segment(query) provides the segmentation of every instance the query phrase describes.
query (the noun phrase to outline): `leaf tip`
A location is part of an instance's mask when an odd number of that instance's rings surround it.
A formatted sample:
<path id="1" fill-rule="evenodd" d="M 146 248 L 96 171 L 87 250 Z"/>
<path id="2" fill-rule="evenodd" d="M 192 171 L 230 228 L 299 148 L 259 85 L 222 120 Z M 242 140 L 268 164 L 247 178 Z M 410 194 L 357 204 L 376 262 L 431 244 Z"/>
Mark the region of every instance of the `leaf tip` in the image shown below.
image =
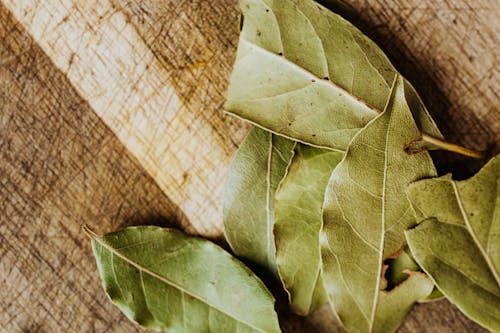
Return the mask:
<path id="1" fill-rule="evenodd" d="M 91 239 L 93 240 L 99 236 L 87 225 L 82 225 L 81 229 L 85 234 L 87 236 Z"/>

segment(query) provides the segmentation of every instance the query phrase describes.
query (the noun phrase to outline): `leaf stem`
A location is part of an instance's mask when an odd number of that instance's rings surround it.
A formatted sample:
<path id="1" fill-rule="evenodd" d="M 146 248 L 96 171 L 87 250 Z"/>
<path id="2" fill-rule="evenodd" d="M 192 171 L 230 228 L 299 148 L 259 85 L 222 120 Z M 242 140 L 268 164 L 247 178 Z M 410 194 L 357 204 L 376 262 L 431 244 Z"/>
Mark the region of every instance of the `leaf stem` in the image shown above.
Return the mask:
<path id="1" fill-rule="evenodd" d="M 483 152 L 479 152 L 451 143 L 445 141 L 440 139 L 435 138 L 427 134 L 423 133 L 421 137 L 422 141 L 433 145 L 441 149 L 445 150 L 466 156 L 478 159 L 484 158 Z"/>
<path id="2" fill-rule="evenodd" d="M 92 231 L 88 225 L 84 225 L 81 227 L 83 232 L 91 239 L 93 240 L 99 237 L 96 233 Z"/>

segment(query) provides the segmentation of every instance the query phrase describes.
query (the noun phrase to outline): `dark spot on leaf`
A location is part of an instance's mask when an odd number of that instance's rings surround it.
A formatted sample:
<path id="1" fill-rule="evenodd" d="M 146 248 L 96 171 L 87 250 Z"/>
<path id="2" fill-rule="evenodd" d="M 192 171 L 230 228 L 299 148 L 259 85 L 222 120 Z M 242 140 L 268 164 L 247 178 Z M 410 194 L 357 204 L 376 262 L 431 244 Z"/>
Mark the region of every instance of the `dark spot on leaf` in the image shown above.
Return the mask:
<path id="1" fill-rule="evenodd" d="M 312 134 L 312 137 L 316 137 L 316 134 Z"/>
<path id="2" fill-rule="evenodd" d="M 290 122 L 289 121 L 288 126 L 291 126 L 293 124 Z"/>
<path id="3" fill-rule="evenodd" d="M 267 9 L 266 8 L 266 12 L 269 12 L 271 10 Z"/>
<path id="4" fill-rule="evenodd" d="M 329 79 L 329 77 L 323 77 L 325 78 L 323 79 L 328 81 Z"/>
<path id="5" fill-rule="evenodd" d="M 277 55 L 282 56 L 283 56 L 283 53 L 281 52 Z"/>
<path id="6" fill-rule="evenodd" d="M 257 30 L 257 36 L 261 37 L 260 36 L 262 35 L 261 31 Z"/>
<path id="7" fill-rule="evenodd" d="M 314 79 L 312 79 L 311 82 L 313 82 L 313 83 L 317 81 Z"/>

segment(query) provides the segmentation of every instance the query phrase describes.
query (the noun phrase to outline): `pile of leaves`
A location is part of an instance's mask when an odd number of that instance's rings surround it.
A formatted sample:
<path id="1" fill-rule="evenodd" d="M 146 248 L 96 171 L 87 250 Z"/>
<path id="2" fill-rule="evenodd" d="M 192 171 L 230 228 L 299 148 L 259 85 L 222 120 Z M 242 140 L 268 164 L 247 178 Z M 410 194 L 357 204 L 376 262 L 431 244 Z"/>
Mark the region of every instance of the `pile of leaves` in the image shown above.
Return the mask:
<path id="1" fill-rule="evenodd" d="M 473 156 L 475 152 L 446 142 L 412 85 L 399 74 L 382 51 L 347 20 L 311 0 L 241 0 L 242 22 L 237 56 L 230 82 L 225 111 L 256 125 L 240 147 L 230 168 L 224 194 L 224 222 L 226 239 L 237 258 L 265 269 L 281 282 L 288 295 L 291 310 L 305 316 L 328 301 L 347 332 L 396 332 L 412 304 L 446 297 L 470 318 L 492 331 L 500 332 L 500 157 L 495 157 L 476 175 L 466 181 L 455 181 L 449 174 L 439 178 L 428 150 L 442 148 Z M 133 227 L 99 237 L 88 229 L 104 287 L 113 302 L 130 318 L 146 328 L 171 332 L 281 332 L 272 295 L 257 276 L 240 261 L 209 241 L 188 236 L 176 230 L 156 227 Z"/>

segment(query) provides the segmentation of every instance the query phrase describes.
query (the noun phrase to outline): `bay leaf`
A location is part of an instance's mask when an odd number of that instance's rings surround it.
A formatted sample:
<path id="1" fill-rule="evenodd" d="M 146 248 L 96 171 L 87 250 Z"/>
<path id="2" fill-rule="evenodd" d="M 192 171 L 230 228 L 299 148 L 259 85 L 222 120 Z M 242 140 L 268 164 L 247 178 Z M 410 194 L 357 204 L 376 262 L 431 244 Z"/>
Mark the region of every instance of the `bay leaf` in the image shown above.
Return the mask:
<path id="1" fill-rule="evenodd" d="M 384 53 L 372 41 L 346 20 L 311 0 L 240 0 L 240 7 L 244 17 L 237 55 L 228 91 L 228 97 L 225 107 L 226 111 L 282 136 L 315 146 L 345 151 L 353 136 L 383 109 L 390 95 L 392 83 L 397 72 Z M 413 87 L 404 79 L 405 97 L 419 129 L 431 136 L 440 138 L 441 134 Z M 421 136 L 420 131 L 416 131 L 413 140 Z"/>
<path id="2" fill-rule="evenodd" d="M 384 275 L 386 279 L 388 284 L 387 288 L 391 289 L 403 282 L 408 278 L 408 274 L 404 272 L 408 270 L 415 272 L 419 272 L 420 268 L 414 259 L 407 245 L 404 249 L 393 258 L 386 260 L 387 269 Z"/>
<path id="3" fill-rule="evenodd" d="M 88 229 L 84 229 L 92 238 L 92 246 L 105 291 L 112 300 L 128 318 L 147 328 L 165 332 L 280 332 L 277 315 L 274 310 L 274 299 L 260 280 L 241 263 L 215 244 L 202 239 L 188 236 L 177 230 L 150 226 L 128 228 L 102 236 L 95 235 Z"/>
<path id="4" fill-rule="evenodd" d="M 343 153 L 298 144 L 295 149 L 295 154 L 285 179 L 281 183 L 276 194 L 274 234 L 276 245 L 276 259 L 279 273 L 285 288 L 289 295 L 291 310 L 304 316 L 326 302 L 327 298 L 320 273 L 321 269 L 321 258 L 319 244 L 319 234 L 322 223 L 322 207 L 326 186 L 333 170 L 343 157 Z"/>
<path id="5" fill-rule="evenodd" d="M 275 255 L 276 250 L 273 234 L 273 227 L 274 197 L 279 184 L 285 176 L 288 166 L 291 162 L 296 143 L 256 127 L 251 131 L 238 150 L 229 169 L 225 185 L 223 209 L 224 231 L 226 239 L 234 253 L 239 257 L 260 265 L 277 275 Z"/>
<path id="6" fill-rule="evenodd" d="M 418 226 L 406 232 L 408 243 L 416 260 L 432 278 L 443 294 L 465 314 L 478 323 L 495 332 L 500 332 L 500 156 L 496 156 L 471 178 L 463 181 L 455 181 L 448 175 L 443 177 L 419 181 L 411 185 L 408 190 L 408 196 L 422 220 Z"/>
<path id="7" fill-rule="evenodd" d="M 386 291 L 397 287 L 400 284 L 410 277 L 413 272 L 424 272 L 415 260 L 407 244 L 401 252 L 396 256 L 398 257 L 385 260 L 386 268 L 384 276 L 387 281 Z M 418 300 L 419 303 L 427 303 L 443 299 L 444 296 L 435 285 L 432 291 L 425 299 Z"/>
<path id="8" fill-rule="evenodd" d="M 402 77 L 398 76 L 393 85 L 391 96 L 383 114 L 372 121 L 354 137 L 343 160 L 333 172 L 325 197 L 321 241 L 323 265 L 323 276 L 330 303 L 349 332 L 394 332 L 413 303 L 428 296 L 434 287 L 432 281 L 423 274 L 408 272 L 409 278 L 390 291 L 385 290 L 387 286 L 384 277 L 384 262 L 400 250 L 405 241 L 404 230 L 416 224 L 416 219 L 404 192 L 409 184 L 420 179 L 437 175 L 429 154 L 425 151 L 418 154 L 409 155 L 401 148 L 413 137 L 418 136 L 418 130 L 405 98 L 406 86 Z"/>

